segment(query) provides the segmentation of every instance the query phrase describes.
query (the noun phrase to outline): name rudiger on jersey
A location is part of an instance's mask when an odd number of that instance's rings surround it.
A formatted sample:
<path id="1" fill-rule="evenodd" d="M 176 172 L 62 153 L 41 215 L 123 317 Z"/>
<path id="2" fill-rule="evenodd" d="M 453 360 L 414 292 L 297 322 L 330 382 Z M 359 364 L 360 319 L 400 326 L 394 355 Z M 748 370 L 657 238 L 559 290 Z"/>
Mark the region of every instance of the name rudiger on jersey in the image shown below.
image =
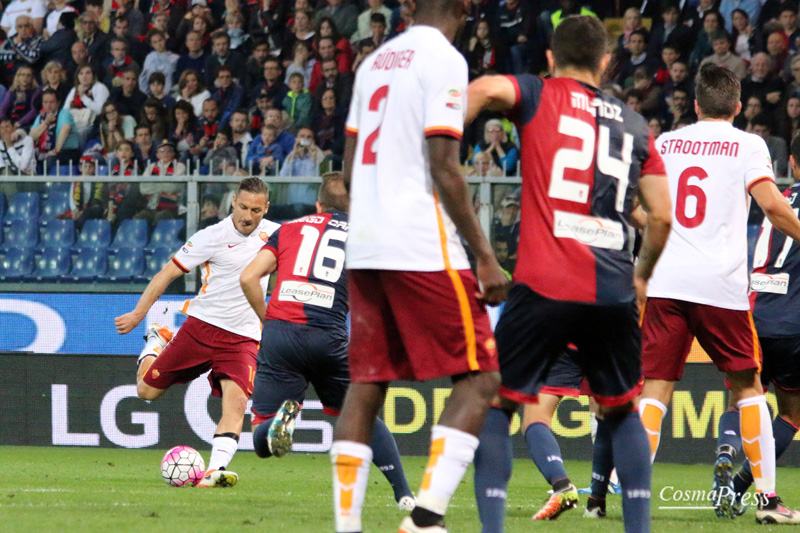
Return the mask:
<path id="1" fill-rule="evenodd" d="M 624 246 L 624 233 L 622 223 L 602 218 L 559 211 L 554 211 L 554 236 L 561 238 L 571 238 L 590 246 L 614 250 L 622 250 Z"/>
<path id="2" fill-rule="evenodd" d="M 331 309 L 335 300 L 336 290 L 330 287 L 305 282 L 289 281 L 284 281 L 281 285 L 278 295 L 278 300 L 282 301 L 299 302 L 304 304 L 313 305 Z"/>
<path id="3" fill-rule="evenodd" d="M 755 292 L 764 292 L 778 294 L 787 294 L 788 292 L 789 279 L 790 277 L 788 273 L 769 274 L 757 273 L 752 273 L 750 283 L 751 290 Z"/>

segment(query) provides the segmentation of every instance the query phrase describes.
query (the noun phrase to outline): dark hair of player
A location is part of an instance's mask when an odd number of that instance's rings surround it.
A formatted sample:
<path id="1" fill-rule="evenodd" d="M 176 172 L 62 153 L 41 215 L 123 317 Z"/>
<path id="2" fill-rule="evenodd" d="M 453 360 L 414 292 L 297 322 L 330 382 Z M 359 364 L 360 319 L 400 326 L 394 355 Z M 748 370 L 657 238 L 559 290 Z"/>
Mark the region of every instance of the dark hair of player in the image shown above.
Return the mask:
<path id="1" fill-rule="evenodd" d="M 259 177 L 248 177 L 240 182 L 237 192 L 237 196 L 242 192 L 249 192 L 253 194 L 264 194 L 268 202 L 269 198 L 269 189 L 268 184 Z"/>
<path id="2" fill-rule="evenodd" d="M 342 172 L 337 171 L 327 173 L 322 176 L 322 183 L 319 190 L 318 197 L 318 201 L 324 210 L 336 210 L 344 212 L 348 212 L 349 208 L 349 196 L 346 189 Z"/>
<path id="3" fill-rule="evenodd" d="M 790 154 L 794 159 L 796 165 L 800 165 L 800 134 L 796 134 L 791 141 L 790 146 Z"/>
<path id="4" fill-rule="evenodd" d="M 740 101 L 741 87 L 740 82 L 732 72 L 726 68 L 710 63 L 702 66 L 695 80 L 695 98 L 703 114 L 709 118 L 727 118 L 735 115 L 737 105 Z"/>
<path id="5" fill-rule="evenodd" d="M 599 70 L 602 57 L 606 54 L 607 40 L 607 33 L 605 27 L 597 18 L 588 16 L 570 16 L 560 23 L 553 34 L 551 41 L 551 47 L 557 68 L 572 68 L 594 73 Z"/>

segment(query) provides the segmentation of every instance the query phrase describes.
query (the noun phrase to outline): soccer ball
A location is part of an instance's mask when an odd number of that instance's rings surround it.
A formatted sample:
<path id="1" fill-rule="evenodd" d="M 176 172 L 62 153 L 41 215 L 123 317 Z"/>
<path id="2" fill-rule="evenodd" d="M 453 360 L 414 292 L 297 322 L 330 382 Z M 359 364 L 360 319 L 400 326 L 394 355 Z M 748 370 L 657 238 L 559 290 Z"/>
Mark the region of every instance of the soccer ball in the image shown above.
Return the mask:
<path id="1" fill-rule="evenodd" d="M 201 455 L 193 448 L 186 446 L 177 446 L 166 452 L 161 462 L 161 474 L 164 481 L 168 484 L 175 487 L 190 486 L 194 486 L 203 478 L 205 471 L 205 464 Z"/>

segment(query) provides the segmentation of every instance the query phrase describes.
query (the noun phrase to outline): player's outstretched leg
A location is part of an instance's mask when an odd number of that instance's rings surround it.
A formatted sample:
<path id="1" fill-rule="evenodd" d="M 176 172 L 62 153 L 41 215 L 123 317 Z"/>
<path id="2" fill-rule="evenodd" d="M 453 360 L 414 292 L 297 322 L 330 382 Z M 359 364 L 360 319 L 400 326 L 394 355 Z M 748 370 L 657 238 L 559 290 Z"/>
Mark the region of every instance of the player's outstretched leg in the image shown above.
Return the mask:
<path id="1" fill-rule="evenodd" d="M 738 409 L 729 407 L 720 418 L 718 426 L 718 439 L 714 469 L 714 481 L 712 493 L 716 515 L 721 518 L 732 517 L 733 510 L 734 494 L 732 479 L 733 462 L 741 445 L 741 438 L 739 433 L 740 417 Z"/>
<path id="2" fill-rule="evenodd" d="M 591 493 L 583 516 L 589 518 L 604 518 L 606 514 L 606 497 L 608 493 L 609 482 L 614 463 L 611 433 L 605 421 L 597 417 L 597 424 L 596 437 L 594 441 L 591 487 Z"/>
<path id="3" fill-rule="evenodd" d="M 143 378 L 152 365 L 155 360 L 161 353 L 173 336 L 173 333 L 166 327 L 153 323 L 147 330 L 144 336 L 145 345 L 137 360 L 137 386 L 139 395 L 142 399 L 151 400 L 157 398 L 163 392 L 148 386 L 144 383 Z"/>
<path id="4" fill-rule="evenodd" d="M 476 451 L 474 459 L 474 487 L 483 533 L 490 533 L 500 532 L 504 530 L 504 522 L 507 494 L 507 488 L 512 472 L 513 449 L 509 431 L 511 411 L 492 406 L 488 413 L 479 439 L 480 443 Z"/>
<path id="5" fill-rule="evenodd" d="M 372 461 L 384 475 L 392 487 L 395 499 L 400 510 L 411 511 L 415 506 L 415 498 L 408 484 L 401 461 L 397 443 L 383 420 L 376 418 L 370 445 L 373 453 Z"/>
<path id="6" fill-rule="evenodd" d="M 238 483 L 238 475 L 227 468 L 237 449 L 248 399 L 246 394 L 237 383 L 229 379 L 224 379 L 219 381 L 222 391 L 222 415 L 212 442 L 212 451 L 204 478 L 196 486 L 203 488 L 219 488 L 230 487 Z"/>
<path id="7" fill-rule="evenodd" d="M 293 433 L 295 425 L 295 420 L 301 409 L 300 404 L 294 400 L 285 400 L 273 419 L 270 423 L 267 433 L 267 443 L 271 454 L 279 458 L 284 456 L 291 451 L 293 440 Z"/>
<path id="8" fill-rule="evenodd" d="M 641 420 L 632 403 L 623 406 L 603 409 L 603 415 L 611 436 L 614 462 L 621 482 L 623 501 L 623 515 L 626 532 L 646 533 L 650 532 L 650 505 L 651 469 L 649 439 Z"/>
<path id="9" fill-rule="evenodd" d="M 651 463 L 653 462 L 659 446 L 661 434 L 661 428 L 663 420 L 667 413 L 667 406 L 656 398 L 647 397 L 644 392 L 639 404 L 639 410 L 642 423 L 646 431 L 648 437 Z"/>

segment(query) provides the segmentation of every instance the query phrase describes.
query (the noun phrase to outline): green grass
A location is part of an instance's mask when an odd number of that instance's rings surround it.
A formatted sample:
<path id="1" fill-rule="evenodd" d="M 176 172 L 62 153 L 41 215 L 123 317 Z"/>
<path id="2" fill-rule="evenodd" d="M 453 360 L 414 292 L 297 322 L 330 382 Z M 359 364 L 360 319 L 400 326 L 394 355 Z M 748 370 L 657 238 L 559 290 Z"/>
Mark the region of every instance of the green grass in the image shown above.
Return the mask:
<path id="1" fill-rule="evenodd" d="M 61 532 L 195 531 L 332 532 L 330 484 L 331 470 L 327 454 L 293 454 L 283 459 L 260 460 L 251 452 L 240 452 L 231 467 L 240 474 L 240 483 L 232 489 L 208 490 L 169 487 L 160 480 L 159 461 L 164 451 L 148 450 L 0 447 L 4 475 L 0 477 L 0 530 L 6 532 L 56 531 Z M 600 522 L 582 518 L 582 508 L 565 514 L 557 522 L 531 522 L 530 518 L 546 496 L 547 486 L 530 461 L 517 460 L 509 492 L 507 532 L 545 532 L 622 531 L 620 496 L 609 497 L 609 518 Z M 657 464 L 654 471 L 652 532 L 682 531 L 731 532 L 756 529 L 752 510 L 736 521 L 720 521 L 711 511 L 660 510 L 659 492 L 666 486 L 704 491 L 710 487 L 710 466 L 689 466 Z M 394 532 L 403 515 L 395 506 L 390 488 L 378 470 L 373 468 L 364 516 L 365 532 Z M 452 503 L 446 520 L 451 533 L 480 532 L 469 472 Z M 790 504 L 800 504 L 800 483 L 793 470 L 780 468 L 779 485 Z M 403 461 L 412 486 L 416 489 L 424 470 L 425 458 L 407 457 Z M 587 485 L 591 471 L 588 462 L 566 462 L 575 485 Z M 758 527 L 758 531 L 779 531 L 779 527 Z"/>

